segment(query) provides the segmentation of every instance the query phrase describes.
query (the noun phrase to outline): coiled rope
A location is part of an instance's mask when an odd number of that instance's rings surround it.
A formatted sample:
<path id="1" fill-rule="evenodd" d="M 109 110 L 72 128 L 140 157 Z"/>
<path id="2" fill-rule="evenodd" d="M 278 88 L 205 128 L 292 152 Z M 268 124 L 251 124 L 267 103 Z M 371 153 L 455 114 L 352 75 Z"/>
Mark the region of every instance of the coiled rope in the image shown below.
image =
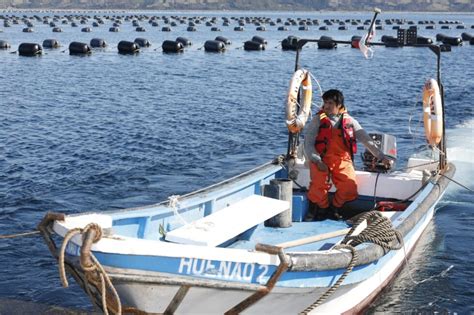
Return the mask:
<path id="1" fill-rule="evenodd" d="M 69 241 L 75 236 L 82 233 L 82 244 L 80 252 L 80 263 L 85 275 L 85 281 L 93 284 L 96 288 L 100 287 L 103 310 L 104 314 L 108 314 L 107 299 L 107 288 L 111 291 L 114 297 L 116 304 L 116 312 L 113 313 L 122 314 L 122 309 L 120 299 L 118 294 L 109 277 L 103 267 L 90 250 L 93 243 L 97 243 L 102 238 L 102 229 L 97 223 L 91 223 L 82 228 L 76 228 L 69 230 L 65 236 L 60 249 L 58 260 L 59 272 L 62 285 L 66 288 L 69 285 L 67 280 L 64 260 L 66 248 Z M 89 294 L 88 284 L 84 283 Z"/>
<path id="2" fill-rule="evenodd" d="M 402 248 L 403 244 L 403 238 L 400 232 L 393 228 L 390 220 L 377 211 L 371 211 L 361 214 L 355 223 L 340 244 L 335 246 L 333 249 L 338 250 L 349 250 L 352 255 L 352 259 L 344 272 L 338 280 L 323 294 L 313 303 L 301 312 L 299 313 L 302 315 L 306 315 L 319 306 L 330 296 L 334 293 L 353 269 L 356 264 L 358 259 L 358 255 L 355 249 L 355 246 L 367 242 L 376 244 L 387 250 L 397 250 Z M 358 234 L 357 235 L 353 235 L 356 230 L 364 221 L 367 221 L 367 227 Z"/>

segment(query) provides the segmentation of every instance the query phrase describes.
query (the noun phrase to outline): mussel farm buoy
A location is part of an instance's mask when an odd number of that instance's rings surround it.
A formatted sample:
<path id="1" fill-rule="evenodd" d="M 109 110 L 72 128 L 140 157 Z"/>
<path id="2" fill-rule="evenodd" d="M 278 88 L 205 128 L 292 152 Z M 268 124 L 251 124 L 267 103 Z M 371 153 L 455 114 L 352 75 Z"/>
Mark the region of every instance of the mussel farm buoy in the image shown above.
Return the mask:
<path id="1" fill-rule="evenodd" d="M 337 48 L 337 42 L 336 44 L 332 38 L 333 37 L 325 36 L 321 36 L 318 43 L 318 49 L 333 49 Z"/>
<path id="2" fill-rule="evenodd" d="M 296 51 L 297 49 L 297 43 L 299 39 L 298 37 L 292 36 L 288 36 L 287 38 L 283 39 L 281 43 L 282 47 L 282 50 L 291 50 Z"/>
<path id="3" fill-rule="evenodd" d="M 69 54 L 72 55 L 84 55 L 91 54 L 91 49 L 89 45 L 85 43 L 79 42 L 71 42 L 69 46 Z"/>
<path id="4" fill-rule="evenodd" d="M 135 43 L 140 47 L 147 47 L 151 46 L 151 44 L 147 39 L 143 38 L 137 38 L 134 40 L 134 44 Z"/>
<path id="5" fill-rule="evenodd" d="M 352 35 L 351 42 L 351 48 L 354 48 L 358 49 L 360 48 L 359 44 L 360 45 L 361 36 L 354 35 L 353 37 Z"/>
<path id="6" fill-rule="evenodd" d="M 209 40 L 205 42 L 204 47 L 206 52 L 221 52 L 225 51 L 226 47 L 226 46 L 223 42 L 215 40 Z"/>
<path id="7" fill-rule="evenodd" d="M 128 41 L 120 41 L 117 46 L 119 54 L 134 54 L 139 52 L 140 51 L 139 47 L 136 43 Z"/>
<path id="8" fill-rule="evenodd" d="M 216 41 L 220 41 L 224 43 L 226 45 L 230 45 L 233 43 L 230 40 L 225 37 L 221 36 L 217 36 L 215 39 Z"/>
<path id="9" fill-rule="evenodd" d="M 244 50 L 249 51 L 258 51 L 265 50 L 265 45 L 259 42 L 254 42 L 256 41 L 249 40 L 244 43 Z"/>
<path id="10" fill-rule="evenodd" d="M 100 38 L 92 38 L 90 42 L 90 46 L 93 48 L 103 48 L 107 46 L 107 44 L 105 40 Z"/>
<path id="11" fill-rule="evenodd" d="M 463 41 L 461 37 L 456 37 L 444 36 L 441 40 L 443 44 L 448 44 L 452 46 L 461 46 Z"/>
<path id="12" fill-rule="evenodd" d="M 177 37 L 175 41 L 181 43 L 184 47 L 191 46 L 192 44 L 192 42 L 188 39 L 184 37 Z"/>
<path id="13" fill-rule="evenodd" d="M 162 48 L 163 52 L 168 53 L 176 53 L 183 52 L 184 50 L 184 46 L 181 42 L 168 40 L 165 40 L 162 44 Z"/>
<path id="14" fill-rule="evenodd" d="M 252 41 L 265 45 L 269 44 L 268 43 L 265 39 L 259 36 L 253 36 L 251 40 Z"/>
<path id="15" fill-rule="evenodd" d="M 55 39 L 45 39 L 42 46 L 45 48 L 49 48 L 52 49 L 60 47 L 60 46 L 59 42 Z"/>
<path id="16" fill-rule="evenodd" d="M 19 45 L 18 52 L 20 56 L 34 56 L 41 55 L 42 53 L 42 46 L 38 44 L 34 43 L 22 43 Z"/>
<path id="17" fill-rule="evenodd" d="M 11 46 L 7 41 L 1 40 L 0 41 L 0 49 L 7 49 L 11 48 Z"/>

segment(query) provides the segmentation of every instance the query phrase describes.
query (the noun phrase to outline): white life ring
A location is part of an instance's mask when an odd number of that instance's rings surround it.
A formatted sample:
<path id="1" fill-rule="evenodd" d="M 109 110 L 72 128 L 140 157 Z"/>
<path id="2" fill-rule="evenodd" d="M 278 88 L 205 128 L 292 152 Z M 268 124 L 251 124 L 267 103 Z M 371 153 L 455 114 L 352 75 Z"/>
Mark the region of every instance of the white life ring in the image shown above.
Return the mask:
<path id="1" fill-rule="evenodd" d="M 430 145 L 434 146 L 440 143 L 443 133 L 443 122 L 440 90 L 437 81 L 433 79 L 426 80 L 423 90 L 423 116 L 426 139 Z"/>
<path id="2" fill-rule="evenodd" d="M 309 71 L 304 69 L 299 69 L 293 74 L 288 92 L 286 110 L 286 124 L 290 133 L 297 133 L 302 130 L 309 116 L 311 110 L 312 92 L 312 85 Z M 300 88 L 302 88 L 302 101 L 300 105 L 299 112 L 297 101 Z"/>

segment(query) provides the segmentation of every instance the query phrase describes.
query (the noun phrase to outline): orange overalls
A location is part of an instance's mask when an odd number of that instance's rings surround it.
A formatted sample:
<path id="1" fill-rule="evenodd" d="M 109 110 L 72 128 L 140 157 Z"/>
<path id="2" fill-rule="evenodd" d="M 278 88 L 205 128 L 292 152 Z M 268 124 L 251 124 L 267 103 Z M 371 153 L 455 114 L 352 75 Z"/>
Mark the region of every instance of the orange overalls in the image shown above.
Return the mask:
<path id="1" fill-rule="evenodd" d="M 321 160 L 327 165 L 329 172 L 323 172 L 318 169 L 316 163 L 310 162 L 310 184 L 307 196 L 309 200 L 317 204 L 321 208 L 329 208 L 328 192 L 332 185 L 329 181 L 329 175 L 336 188 L 336 192 L 332 201 L 332 205 L 339 209 L 345 202 L 353 200 L 358 197 L 355 171 L 352 163 L 350 150 L 344 142 L 343 137 L 343 132 L 341 128 L 332 128 L 331 139 L 327 149 L 326 153 Z"/>

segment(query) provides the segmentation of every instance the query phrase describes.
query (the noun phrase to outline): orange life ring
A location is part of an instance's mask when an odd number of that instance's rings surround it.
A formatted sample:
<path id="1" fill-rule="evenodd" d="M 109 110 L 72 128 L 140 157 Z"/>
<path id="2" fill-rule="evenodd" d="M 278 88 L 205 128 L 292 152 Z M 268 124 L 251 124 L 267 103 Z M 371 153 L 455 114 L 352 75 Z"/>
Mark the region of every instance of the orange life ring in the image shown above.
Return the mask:
<path id="1" fill-rule="evenodd" d="M 437 81 L 433 79 L 426 80 L 423 90 L 423 114 L 424 126 L 426 138 L 429 144 L 433 146 L 439 144 L 442 138 L 443 132 L 443 122 L 440 90 Z"/>
<path id="2" fill-rule="evenodd" d="M 288 130 L 292 133 L 297 133 L 302 130 L 309 116 L 311 110 L 312 92 L 312 85 L 309 71 L 304 69 L 299 69 L 294 73 L 290 82 L 290 86 L 288 91 L 286 111 L 286 122 Z M 301 87 L 302 91 L 302 100 L 301 104 L 297 105 L 298 94 Z"/>

